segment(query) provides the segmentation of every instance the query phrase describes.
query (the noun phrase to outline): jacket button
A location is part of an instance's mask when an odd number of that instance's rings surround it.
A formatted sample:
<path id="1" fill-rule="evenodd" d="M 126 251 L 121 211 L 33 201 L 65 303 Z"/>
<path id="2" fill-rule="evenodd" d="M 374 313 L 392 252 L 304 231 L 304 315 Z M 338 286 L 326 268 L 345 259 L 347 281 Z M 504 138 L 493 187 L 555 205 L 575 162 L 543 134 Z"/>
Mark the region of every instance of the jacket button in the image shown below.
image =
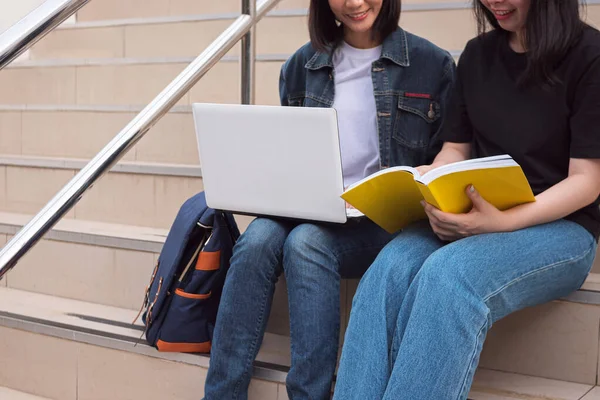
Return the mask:
<path id="1" fill-rule="evenodd" d="M 436 115 L 433 108 L 433 104 L 430 104 L 430 108 L 428 112 L 428 117 L 433 120 L 434 119 Z"/>

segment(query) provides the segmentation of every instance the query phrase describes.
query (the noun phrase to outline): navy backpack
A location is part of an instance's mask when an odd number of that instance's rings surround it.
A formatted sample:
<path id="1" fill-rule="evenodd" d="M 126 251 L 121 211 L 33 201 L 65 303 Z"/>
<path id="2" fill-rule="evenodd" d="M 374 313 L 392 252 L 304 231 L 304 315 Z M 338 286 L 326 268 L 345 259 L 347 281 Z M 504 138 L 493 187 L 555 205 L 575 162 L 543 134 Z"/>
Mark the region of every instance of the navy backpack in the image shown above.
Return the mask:
<path id="1" fill-rule="evenodd" d="M 164 352 L 206 353 L 210 351 L 212 336 L 223 286 L 228 269 L 233 247 L 240 234 L 232 215 L 208 208 L 203 191 L 187 200 L 182 206 L 169 232 L 148 286 L 142 308 L 146 339 L 149 344 Z"/>

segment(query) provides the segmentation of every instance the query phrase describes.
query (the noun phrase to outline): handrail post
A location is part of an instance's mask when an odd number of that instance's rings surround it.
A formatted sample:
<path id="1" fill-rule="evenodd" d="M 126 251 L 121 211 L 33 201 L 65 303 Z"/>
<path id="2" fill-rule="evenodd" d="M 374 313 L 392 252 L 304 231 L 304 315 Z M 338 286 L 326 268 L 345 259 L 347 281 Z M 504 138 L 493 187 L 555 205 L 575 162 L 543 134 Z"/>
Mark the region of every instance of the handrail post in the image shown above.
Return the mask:
<path id="1" fill-rule="evenodd" d="M 255 71 L 256 49 L 256 27 L 255 26 L 243 37 L 241 44 L 241 100 L 242 104 L 255 104 Z M 242 13 L 250 16 L 254 22 L 256 18 L 256 0 L 242 0 Z"/>

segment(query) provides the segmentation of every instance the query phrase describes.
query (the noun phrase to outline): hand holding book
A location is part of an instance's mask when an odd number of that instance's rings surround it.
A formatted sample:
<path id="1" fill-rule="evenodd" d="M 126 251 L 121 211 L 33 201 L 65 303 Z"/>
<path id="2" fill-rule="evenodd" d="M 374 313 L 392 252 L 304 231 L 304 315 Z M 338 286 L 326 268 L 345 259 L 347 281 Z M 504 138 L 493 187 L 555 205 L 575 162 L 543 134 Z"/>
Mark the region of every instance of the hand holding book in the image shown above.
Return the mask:
<path id="1" fill-rule="evenodd" d="M 432 169 L 422 174 L 414 167 L 395 167 L 380 171 L 350 186 L 341 197 L 387 231 L 393 233 L 415 221 L 427 218 L 427 214 L 421 204 L 423 200 L 444 213 L 457 214 L 469 213 L 473 206 L 472 199 L 464 192 L 470 185 L 474 185 L 483 199 L 497 210 L 504 210 L 524 203 L 536 201 L 522 168 L 510 156 L 504 155 L 470 160 L 443 165 Z"/>
<path id="2" fill-rule="evenodd" d="M 421 203 L 429 220 L 431 226 L 435 234 L 442 240 L 450 242 L 474 235 L 493 232 L 501 232 L 509 230 L 504 217 L 503 212 L 488 202 L 481 196 L 473 185 L 468 186 L 466 193 L 473 205 L 470 211 L 464 214 L 458 214 L 446 213 L 434 207 L 423 200 Z"/>

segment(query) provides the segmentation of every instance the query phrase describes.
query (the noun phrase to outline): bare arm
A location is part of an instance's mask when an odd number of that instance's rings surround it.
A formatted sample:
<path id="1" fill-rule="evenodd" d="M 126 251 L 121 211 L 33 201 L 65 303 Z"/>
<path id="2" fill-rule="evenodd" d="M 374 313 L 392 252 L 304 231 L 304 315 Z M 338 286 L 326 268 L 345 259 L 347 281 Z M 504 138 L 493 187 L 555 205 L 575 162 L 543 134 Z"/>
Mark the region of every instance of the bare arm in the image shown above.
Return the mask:
<path id="1" fill-rule="evenodd" d="M 473 204 L 472 210 L 465 214 L 453 214 L 445 213 L 428 204 L 423 204 L 433 229 L 438 236 L 444 240 L 452 241 L 469 236 L 486 233 L 513 231 L 561 219 L 594 202 L 600 194 L 600 159 L 571 159 L 568 177 L 537 196 L 535 202 L 526 204 L 504 211 L 500 211 L 480 196 L 477 191 L 468 189 L 467 193 Z"/>
<path id="2" fill-rule="evenodd" d="M 570 159 L 569 174 L 567 178 L 537 196 L 535 202 L 516 207 L 505 212 L 508 222 L 507 230 L 515 230 L 545 223 L 560 219 L 594 202 L 600 194 L 600 159 Z"/>
<path id="3" fill-rule="evenodd" d="M 423 174 L 430 170 L 446 164 L 462 161 L 466 160 L 470 158 L 471 147 L 471 143 L 459 143 L 445 142 L 442 148 L 431 165 L 420 166 L 416 168 L 420 174 Z"/>

